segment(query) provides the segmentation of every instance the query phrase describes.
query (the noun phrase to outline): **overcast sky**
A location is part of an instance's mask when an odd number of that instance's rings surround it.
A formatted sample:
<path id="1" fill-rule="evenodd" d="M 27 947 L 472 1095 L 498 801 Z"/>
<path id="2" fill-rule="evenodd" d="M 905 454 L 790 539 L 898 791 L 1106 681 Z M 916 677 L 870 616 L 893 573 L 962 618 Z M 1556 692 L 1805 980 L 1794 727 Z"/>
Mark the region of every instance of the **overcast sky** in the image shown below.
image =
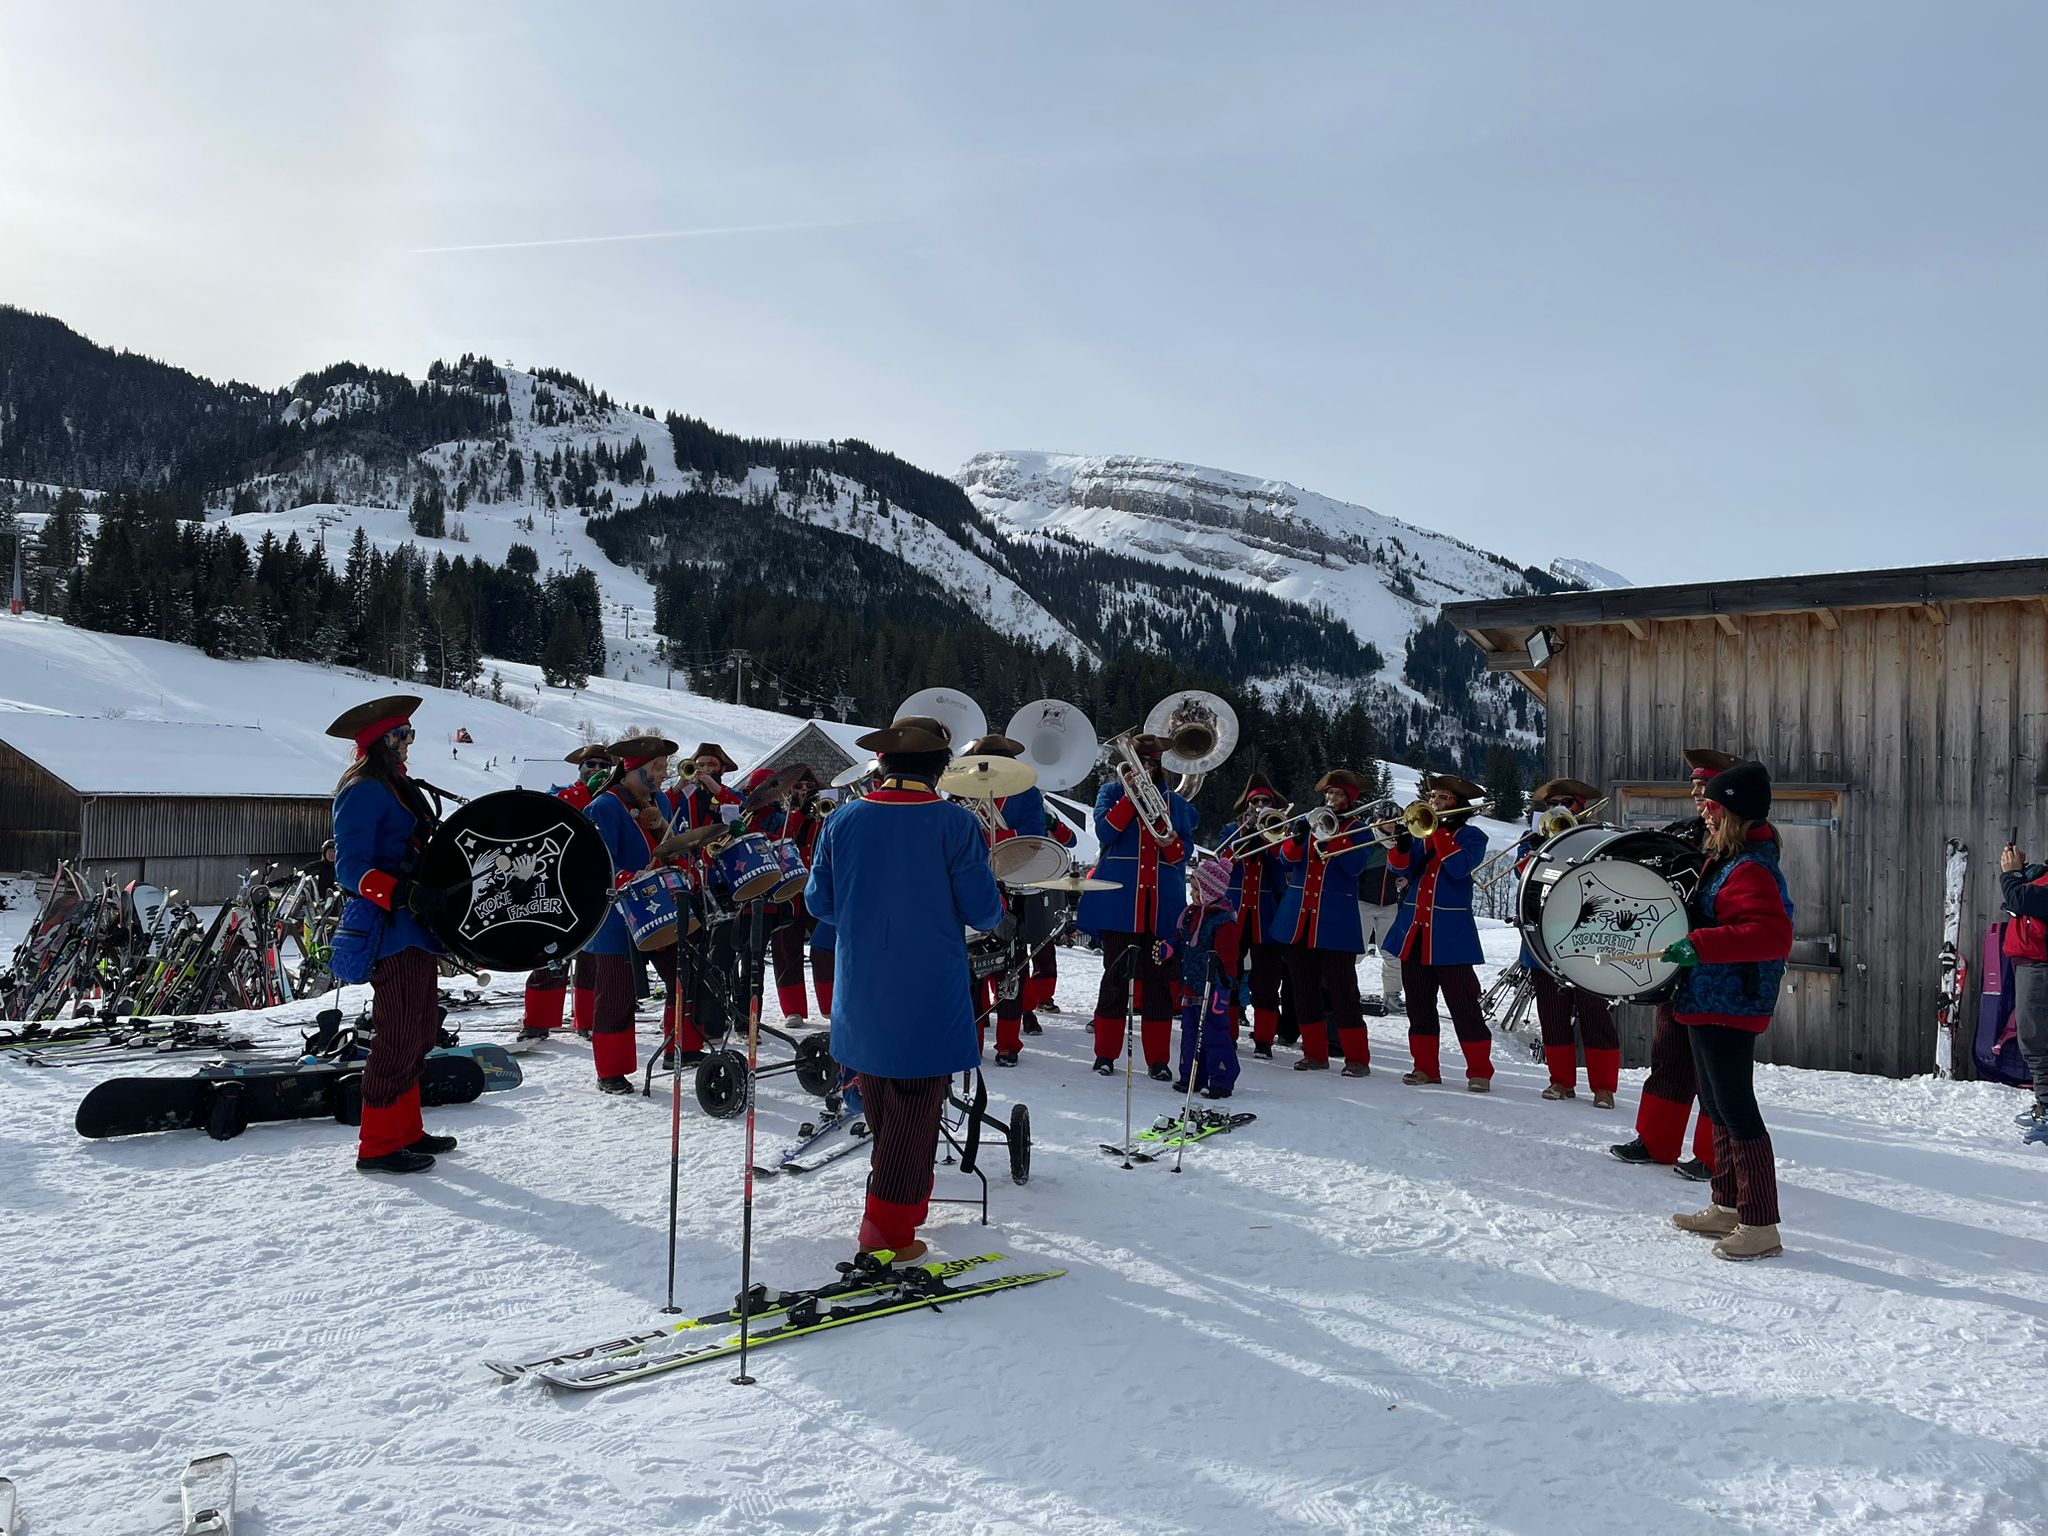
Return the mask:
<path id="1" fill-rule="evenodd" d="M 53 313 L 100 342 L 268 386 L 343 357 L 411 372 L 466 350 L 573 370 L 620 397 L 753 434 L 865 438 L 943 473 L 991 447 L 1151 454 L 1292 481 L 1534 561 L 1575 553 L 1644 581 L 2041 554 L 2048 465 L 2048 5 L 1491 0 L 1384 3 L 870 3 L 283 5 L 0 0 L 0 300 Z"/>

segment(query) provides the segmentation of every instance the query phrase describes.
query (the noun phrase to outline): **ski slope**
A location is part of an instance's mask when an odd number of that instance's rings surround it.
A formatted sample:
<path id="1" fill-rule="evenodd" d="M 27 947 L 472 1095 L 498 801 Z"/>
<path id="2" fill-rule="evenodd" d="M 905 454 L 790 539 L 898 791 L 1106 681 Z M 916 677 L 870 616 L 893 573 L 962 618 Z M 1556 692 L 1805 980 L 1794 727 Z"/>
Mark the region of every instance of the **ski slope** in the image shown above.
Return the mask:
<path id="1" fill-rule="evenodd" d="M 30 1533 L 139 1533 L 172 1528 L 177 1471 L 192 1454 L 227 1448 L 239 1458 L 244 1535 L 403 1532 L 1063 1533 L 1440 1532 L 2021 1536 L 2041 1531 L 2048 1434 L 2036 1406 L 2048 1361 L 2042 1150 L 2017 1145 L 2011 1092 L 1984 1085 L 1757 1069 L 1783 1177 L 1785 1257 L 1737 1267 L 1666 1223 L 1703 1190 L 1605 1155 L 1627 1132 L 1642 1073 L 1625 1073 L 1620 1111 L 1539 1101 L 1542 1071 L 1505 1039 L 1492 1095 L 1403 1087 L 1401 1026 L 1373 1020 L 1374 1075 L 1357 1082 L 1249 1060 L 1233 1106 L 1257 1123 L 1189 1150 L 1185 1172 L 1120 1166 L 1096 1147 L 1121 1135 L 1124 1083 L 1092 1077 L 1084 1021 L 1100 971 L 1091 956 L 1064 951 L 1058 1017 L 991 1086 L 999 1108 L 1027 1101 L 1038 1133 L 1032 1182 L 992 1188 L 992 1226 L 944 1206 L 927 1232 L 939 1257 L 999 1251 L 1070 1275 L 1045 1286 L 797 1341 L 754 1357 L 755 1388 L 728 1385 L 729 1363 L 576 1399 L 494 1381 L 481 1358 L 581 1344 L 652 1320 L 663 1299 L 669 1104 L 596 1095 L 587 1048 L 567 1041 L 526 1056 L 527 1085 L 428 1117 L 464 1143 L 427 1175 L 395 1181 L 352 1172 L 352 1133 L 330 1122 L 256 1128 L 226 1144 L 192 1133 L 92 1144 L 70 1133 L 72 1109 L 97 1074 L 0 1062 L 0 1294 L 11 1345 L 0 1466 L 20 1486 Z M 678 1299 L 692 1313 L 725 1305 L 737 1288 L 742 1125 L 707 1120 L 685 1099 Z M 851 1249 L 863 1175 L 855 1160 L 758 1187 L 756 1276 L 772 1285 L 817 1282 Z M 760 1137 L 784 1139 L 808 1109 L 786 1077 L 763 1085 Z M 512 1027 L 516 997 L 493 1013 L 456 1015 L 471 1040 Z M 1140 1123 L 1178 1100 L 1140 1078 Z M 1487 929 L 1493 962 L 1509 958 L 1512 932 Z"/>
<path id="2" fill-rule="evenodd" d="M 0 739 L 7 711 L 258 726 L 315 758 L 333 760 L 337 779 L 348 758 L 349 746 L 324 735 L 326 726 L 345 709 L 368 698 L 403 691 L 423 696 L 412 763 L 418 774 L 457 793 L 473 795 L 518 784 L 523 763 L 559 764 L 563 754 L 587 740 L 613 740 L 644 729 L 667 734 L 688 750 L 702 740 L 717 741 L 744 765 L 788 736 L 799 723 L 795 718 L 645 683 L 595 677 L 583 691 L 545 687 L 538 666 L 487 660 L 483 675 L 500 674 L 506 702 L 298 661 L 215 659 L 194 648 L 144 638 L 101 634 L 31 614 L 0 617 Z M 204 775 L 187 784 L 165 775 L 162 792 L 205 792 Z M 459 745 L 453 737 L 465 728 L 474 742 Z"/>

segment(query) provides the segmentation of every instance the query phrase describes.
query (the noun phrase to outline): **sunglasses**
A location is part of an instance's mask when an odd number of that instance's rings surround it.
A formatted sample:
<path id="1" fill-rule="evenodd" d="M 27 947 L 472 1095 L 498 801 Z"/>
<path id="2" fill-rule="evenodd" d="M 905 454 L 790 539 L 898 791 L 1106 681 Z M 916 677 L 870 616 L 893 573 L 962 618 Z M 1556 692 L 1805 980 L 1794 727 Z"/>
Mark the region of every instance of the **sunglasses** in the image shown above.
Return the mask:
<path id="1" fill-rule="evenodd" d="M 409 725 L 403 725 L 386 733 L 384 739 L 394 745 L 406 745 L 415 739 L 417 734 L 415 728 Z"/>

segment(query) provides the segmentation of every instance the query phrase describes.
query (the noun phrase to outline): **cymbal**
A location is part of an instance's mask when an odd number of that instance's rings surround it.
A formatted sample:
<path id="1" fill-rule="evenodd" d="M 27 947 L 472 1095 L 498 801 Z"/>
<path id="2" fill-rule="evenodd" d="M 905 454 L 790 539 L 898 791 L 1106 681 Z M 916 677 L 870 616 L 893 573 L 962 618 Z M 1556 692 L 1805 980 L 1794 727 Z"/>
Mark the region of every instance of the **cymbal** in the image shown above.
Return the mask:
<path id="1" fill-rule="evenodd" d="M 830 782 L 830 787 L 837 789 L 847 788 L 866 778 L 873 776 L 879 771 L 879 763 L 877 759 L 871 758 L 863 762 L 856 763 L 835 776 Z"/>
<path id="2" fill-rule="evenodd" d="M 962 757 L 954 761 L 940 776 L 937 787 L 943 793 L 955 796 L 978 798 L 1002 798 L 1029 790 L 1037 781 L 1036 771 L 1018 759 L 990 755 Z"/>
<path id="3" fill-rule="evenodd" d="M 654 857 L 664 859 L 676 857 L 694 851 L 707 843 L 728 833 L 730 829 L 721 822 L 675 833 L 661 840 L 652 851 Z"/>
<path id="4" fill-rule="evenodd" d="M 1071 892 L 1079 892 L 1122 889 L 1122 882 L 1105 880 L 1089 876 L 1061 876 L 1027 883 L 1030 888 Z"/>
<path id="5" fill-rule="evenodd" d="M 743 804 L 743 811 L 750 813 L 764 808 L 781 799 L 803 775 L 804 771 L 800 765 L 792 765 L 778 770 L 747 796 Z"/>

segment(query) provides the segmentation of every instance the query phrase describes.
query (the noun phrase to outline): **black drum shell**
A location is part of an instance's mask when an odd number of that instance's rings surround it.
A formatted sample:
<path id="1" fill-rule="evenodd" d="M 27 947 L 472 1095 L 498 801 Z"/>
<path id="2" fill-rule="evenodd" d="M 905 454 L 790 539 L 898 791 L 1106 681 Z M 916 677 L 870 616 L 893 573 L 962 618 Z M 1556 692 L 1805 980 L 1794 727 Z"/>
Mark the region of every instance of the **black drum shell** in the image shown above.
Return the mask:
<path id="1" fill-rule="evenodd" d="M 509 789 L 481 796 L 458 807 L 430 836 L 415 877 L 421 887 L 450 891 L 448 905 L 428 926 L 453 955 L 479 968 L 497 970 L 531 969 L 574 954 L 598 934 L 612 906 L 613 864 L 601 833 L 580 811 L 551 795 L 524 789 Z"/>

